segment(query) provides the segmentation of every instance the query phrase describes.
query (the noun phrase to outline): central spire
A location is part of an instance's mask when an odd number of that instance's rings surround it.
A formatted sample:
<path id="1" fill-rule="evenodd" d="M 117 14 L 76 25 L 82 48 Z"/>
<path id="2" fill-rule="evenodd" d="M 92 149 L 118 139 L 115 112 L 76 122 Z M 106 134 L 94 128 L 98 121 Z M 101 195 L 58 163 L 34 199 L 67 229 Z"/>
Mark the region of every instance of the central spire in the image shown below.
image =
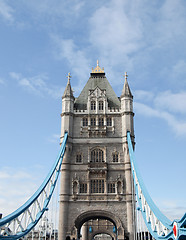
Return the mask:
<path id="1" fill-rule="evenodd" d="M 93 69 L 92 67 L 92 73 L 104 73 L 104 68 L 101 69 L 99 65 L 99 61 L 97 59 L 97 66 Z"/>

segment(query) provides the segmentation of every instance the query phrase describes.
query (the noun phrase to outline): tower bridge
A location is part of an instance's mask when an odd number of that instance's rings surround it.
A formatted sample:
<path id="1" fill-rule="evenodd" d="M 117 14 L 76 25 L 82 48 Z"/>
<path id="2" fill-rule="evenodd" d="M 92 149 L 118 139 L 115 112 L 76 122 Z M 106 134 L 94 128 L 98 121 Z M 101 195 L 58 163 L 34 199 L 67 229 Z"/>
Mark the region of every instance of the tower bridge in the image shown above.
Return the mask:
<path id="1" fill-rule="evenodd" d="M 103 68 L 100 68 L 98 61 L 97 66 L 93 68 L 89 78 L 80 95 L 76 98 L 74 97 L 70 81 L 71 77 L 69 72 L 66 87 L 62 99 L 61 128 L 61 135 L 60 139 L 61 149 L 57 159 L 46 179 L 33 196 L 22 206 L 17 210 L 4 218 L 0 219 L 0 239 L 46 239 L 75 240 L 112 239 L 116 240 L 155 239 L 186 239 L 186 214 L 178 221 L 172 222 L 163 215 L 156 206 L 148 194 L 137 167 L 134 152 L 135 143 L 134 126 L 133 97 L 128 83 L 127 74 L 125 72 L 125 80 L 120 97 L 117 97 L 107 79 Z M 40 222 L 48 211 L 50 199 L 52 198 L 53 194 L 58 178 L 61 171 L 59 202 L 59 216 L 58 229 L 57 233 L 53 231 L 48 234 L 41 235 L 37 227 Z"/>

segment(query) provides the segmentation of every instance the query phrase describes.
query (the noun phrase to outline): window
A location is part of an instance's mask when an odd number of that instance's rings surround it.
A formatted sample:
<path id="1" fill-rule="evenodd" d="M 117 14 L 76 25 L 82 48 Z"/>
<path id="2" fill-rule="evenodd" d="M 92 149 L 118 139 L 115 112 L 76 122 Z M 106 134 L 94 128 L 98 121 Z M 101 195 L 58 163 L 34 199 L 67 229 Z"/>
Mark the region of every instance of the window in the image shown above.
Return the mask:
<path id="1" fill-rule="evenodd" d="M 82 156 L 79 152 L 76 156 L 76 161 L 77 163 L 81 163 L 82 161 Z"/>
<path id="2" fill-rule="evenodd" d="M 96 102 L 95 101 L 91 101 L 91 110 L 96 110 Z"/>
<path id="3" fill-rule="evenodd" d="M 91 118 L 91 126 L 96 126 L 96 118 Z"/>
<path id="4" fill-rule="evenodd" d="M 112 119 L 113 118 L 109 117 L 107 119 L 107 126 L 112 126 Z"/>
<path id="5" fill-rule="evenodd" d="M 91 193 L 104 193 L 104 180 L 102 179 L 94 179 L 96 180 L 91 180 L 90 184 L 91 182 Z"/>
<path id="6" fill-rule="evenodd" d="M 104 126 L 104 118 L 99 118 L 99 126 Z"/>
<path id="7" fill-rule="evenodd" d="M 83 126 L 88 126 L 88 118 L 83 118 Z"/>
<path id="8" fill-rule="evenodd" d="M 91 152 L 91 162 L 104 162 L 104 155 L 102 150 L 100 149 L 96 149 L 92 151 Z"/>
<path id="9" fill-rule="evenodd" d="M 118 162 L 118 153 L 113 153 L 113 162 Z"/>
<path id="10" fill-rule="evenodd" d="M 108 193 L 115 193 L 115 183 L 108 183 Z"/>
<path id="11" fill-rule="evenodd" d="M 87 193 L 87 183 L 80 183 L 80 193 Z"/>
<path id="12" fill-rule="evenodd" d="M 99 101 L 99 110 L 103 110 L 103 105 L 104 107 L 103 102 L 103 101 Z"/>

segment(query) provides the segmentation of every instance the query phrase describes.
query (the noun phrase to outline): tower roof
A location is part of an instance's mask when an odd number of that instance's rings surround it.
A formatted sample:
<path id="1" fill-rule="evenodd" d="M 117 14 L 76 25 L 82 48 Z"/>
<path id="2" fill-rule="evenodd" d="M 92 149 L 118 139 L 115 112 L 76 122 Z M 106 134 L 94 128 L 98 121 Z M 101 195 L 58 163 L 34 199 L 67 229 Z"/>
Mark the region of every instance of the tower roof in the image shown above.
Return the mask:
<path id="1" fill-rule="evenodd" d="M 68 79 L 67 86 L 66 87 L 63 95 L 62 98 L 67 97 L 73 97 L 74 99 L 73 93 L 70 82 L 70 79 L 71 77 L 69 72 L 67 77 Z"/>
<path id="2" fill-rule="evenodd" d="M 97 87 L 98 87 L 102 90 L 106 90 L 106 94 L 108 103 L 108 106 L 111 108 L 120 108 L 120 102 L 118 98 L 107 79 L 105 76 L 104 70 L 100 68 L 97 60 L 97 66 L 94 70 L 93 68 L 91 75 L 89 79 L 79 96 L 75 101 L 75 103 L 74 107 L 78 109 L 86 109 L 87 107 L 87 105 L 89 90 L 93 90 Z"/>
<path id="3" fill-rule="evenodd" d="M 125 72 L 125 80 L 122 92 L 121 97 L 127 96 L 133 98 L 133 96 L 130 89 L 127 79 L 128 75 L 127 76 L 127 72 Z"/>

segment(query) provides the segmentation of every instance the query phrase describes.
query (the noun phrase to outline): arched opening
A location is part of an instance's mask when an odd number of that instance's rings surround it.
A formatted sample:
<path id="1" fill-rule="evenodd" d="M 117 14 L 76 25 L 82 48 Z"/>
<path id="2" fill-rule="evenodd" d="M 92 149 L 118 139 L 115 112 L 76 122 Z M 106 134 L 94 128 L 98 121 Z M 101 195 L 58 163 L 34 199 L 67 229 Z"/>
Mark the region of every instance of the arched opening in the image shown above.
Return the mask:
<path id="1" fill-rule="evenodd" d="M 108 240 L 112 239 L 115 240 L 117 239 L 118 229 L 123 229 L 120 219 L 115 216 L 111 213 L 106 211 L 96 210 L 92 211 L 89 211 L 84 213 L 77 217 L 75 221 L 75 226 L 77 229 L 77 234 L 78 234 L 77 238 L 83 240 L 92 239 L 90 240 L 94 239 L 94 236 L 97 236 L 96 240 L 99 239 L 98 237 L 102 237 L 102 239 L 103 240 L 105 239 L 103 237 L 109 237 L 103 235 L 104 234 L 111 236 L 112 237 Z M 124 233 L 124 230 L 121 231 Z M 102 234 L 102 235 L 103 236 L 100 235 L 98 234 Z"/>

